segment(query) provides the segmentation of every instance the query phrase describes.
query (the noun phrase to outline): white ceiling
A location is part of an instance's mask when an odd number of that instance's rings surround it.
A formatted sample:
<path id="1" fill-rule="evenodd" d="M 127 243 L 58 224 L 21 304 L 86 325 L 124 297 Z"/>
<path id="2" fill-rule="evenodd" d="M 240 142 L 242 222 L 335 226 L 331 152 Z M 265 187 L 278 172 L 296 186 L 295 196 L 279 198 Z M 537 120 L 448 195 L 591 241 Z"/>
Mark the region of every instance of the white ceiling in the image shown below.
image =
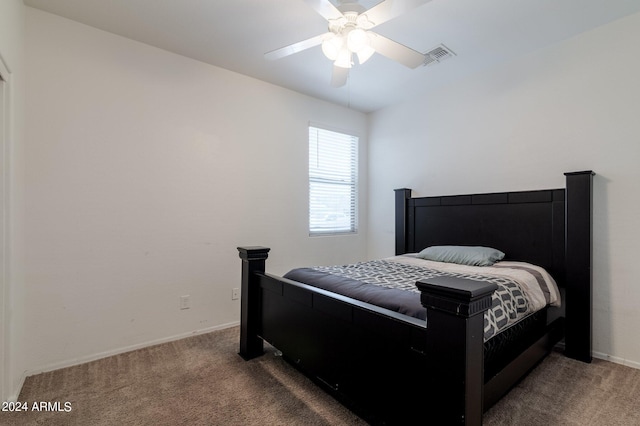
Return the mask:
<path id="1" fill-rule="evenodd" d="M 378 26 L 375 31 L 423 53 L 443 43 L 458 55 L 437 65 L 410 69 L 377 54 L 363 65 L 355 65 L 344 88 L 330 87 L 332 64 L 322 53 L 319 46 L 276 61 L 268 61 L 262 56 L 266 52 L 326 32 L 326 21 L 302 0 L 24 0 L 25 4 L 113 33 L 300 92 L 366 112 L 370 112 L 415 96 L 441 85 L 547 46 L 620 18 L 640 11 L 640 0 L 432 0 L 406 14 Z M 372 0 L 361 0 L 368 5 Z"/>

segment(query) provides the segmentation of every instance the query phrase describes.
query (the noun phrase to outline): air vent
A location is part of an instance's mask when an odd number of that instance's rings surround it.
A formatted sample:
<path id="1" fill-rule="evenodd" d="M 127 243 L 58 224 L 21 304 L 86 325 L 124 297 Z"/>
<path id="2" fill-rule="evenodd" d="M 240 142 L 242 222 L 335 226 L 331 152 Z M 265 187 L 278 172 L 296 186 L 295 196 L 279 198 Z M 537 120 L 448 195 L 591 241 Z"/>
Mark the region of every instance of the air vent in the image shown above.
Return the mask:
<path id="1" fill-rule="evenodd" d="M 434 65 L 447 59 L 451 57 L 456 56 L 455 53 L 448 48 L 444 44 L 440 44 L 440 45 L 424 53 L 425 57 L 424 66 Z"/>

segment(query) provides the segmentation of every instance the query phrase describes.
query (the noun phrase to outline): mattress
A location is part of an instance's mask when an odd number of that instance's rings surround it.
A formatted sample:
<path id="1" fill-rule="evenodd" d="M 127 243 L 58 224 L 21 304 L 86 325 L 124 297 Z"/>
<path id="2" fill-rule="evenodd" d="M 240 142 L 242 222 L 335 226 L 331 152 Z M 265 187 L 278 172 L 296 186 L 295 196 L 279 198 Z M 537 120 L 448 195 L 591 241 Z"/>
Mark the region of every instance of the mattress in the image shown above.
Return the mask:
<path id="1" fill-rule="evenodd" d="M 420 292 L 414 284 L 419 280 L 442 276 L 465 278 L 494 283 L 499 287 L 492 296 L 492 307 L 484 314 L 484 338 L 485 342 L 547 306 L 559 306 L 561 302 L 558 288 L 554 280 L 543 268 L 529 263 L 508 261 L 497 262 L 492 266 L 470 266 L 425 260 L 412 255 L 403 255 L 389 258 L 338 266 L 321 266 L 292 269 L 284 277 L 388 309 L 420 319 L 426 319 L 426 309 L 420 304 Z"/>

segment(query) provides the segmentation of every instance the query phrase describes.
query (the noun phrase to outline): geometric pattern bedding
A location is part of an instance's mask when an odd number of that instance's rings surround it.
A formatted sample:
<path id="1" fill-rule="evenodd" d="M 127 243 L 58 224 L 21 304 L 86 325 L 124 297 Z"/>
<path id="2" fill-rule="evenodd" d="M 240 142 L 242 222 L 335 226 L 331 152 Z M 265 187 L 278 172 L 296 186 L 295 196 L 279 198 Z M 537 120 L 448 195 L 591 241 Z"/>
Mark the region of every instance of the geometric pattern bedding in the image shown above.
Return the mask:
<path id="1" fill-rule="evenodd" d="M 544 306 L 533 304 L 526 290 L 532 285 L 524 285 L 511 275 L 508 271 L 518 269 L 519 276 L 532 265 L 515 262 L 508 262 L 509 266 L 500 266 L 500 262 L 491 267 L 492 274 L 486 274 L 487 267 L 464 267 L 460 273 L 453 270 L 451 264 L 446 265 L 447 271 L 433 268 L 440 262 L 426 262 L 430 267 L 419 266 L 396 261 L 391 259 L 377 260 L 339 266 L 321 266 L 309 268 L 318 272 L 350 279 L 377 286 L 403 290 L 419 294 L 420 293 L 415 284 L 417 280 L 441 276 L 447 276 L 479 280 L 496 284 L 498 288 L 492 296 L 492 307 L 484 314 L 484 340 L 487 340 Z M 551 301 L 548 286 L 555 286 L 555 282 L 548 282 L 542 279 L 539 273 L 531 279 L 538 284 L 547 304 Z"/>

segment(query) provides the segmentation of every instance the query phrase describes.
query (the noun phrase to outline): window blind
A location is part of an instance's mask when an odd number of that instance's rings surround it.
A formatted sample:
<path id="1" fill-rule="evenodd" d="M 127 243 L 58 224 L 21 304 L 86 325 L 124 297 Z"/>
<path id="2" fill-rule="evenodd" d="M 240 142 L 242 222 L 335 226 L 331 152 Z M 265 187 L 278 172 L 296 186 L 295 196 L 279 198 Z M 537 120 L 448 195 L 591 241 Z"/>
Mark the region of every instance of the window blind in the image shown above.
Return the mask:
<path id="1" fill-rule="evenodd" d="M 357 232 L 357 191 L 358 187 L 357 166 L 358 137 L 309 125 L 309 235 L 321 235 Z"/>

